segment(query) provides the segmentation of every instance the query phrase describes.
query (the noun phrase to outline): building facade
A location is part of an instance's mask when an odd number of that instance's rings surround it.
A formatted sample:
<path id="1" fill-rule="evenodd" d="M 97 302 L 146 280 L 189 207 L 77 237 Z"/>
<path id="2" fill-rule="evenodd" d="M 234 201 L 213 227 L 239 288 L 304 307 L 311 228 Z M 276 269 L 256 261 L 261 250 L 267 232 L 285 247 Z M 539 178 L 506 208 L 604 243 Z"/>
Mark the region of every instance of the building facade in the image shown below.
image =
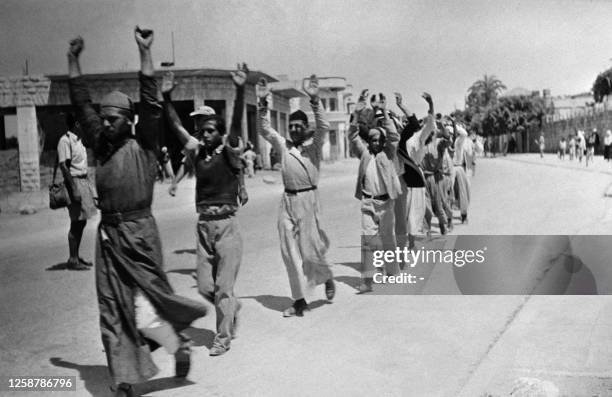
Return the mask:
<path id="1" fill-rule="evenodd" d="M 66 131 L 64 113 L 72 110 L 70 103 L 68 87 L 68 77 L 64 75 L 52 76 L 25 76 L 0 78 L 0 150 L 7 149 L 7 143 L 16 138 L 19 150 L 19 191 L 38 191 L 41 185 L 39 160 L 43 151 L 54 151 L 61 135 Z M 188 114 L 201 105 L 208 105 L 229 122 L 232 116 L 235 90 L 229 70 L 217 69 L 172 69 L 178 84 L 173 93 L 173 99 L 178 114 L 186 128 L 191 131 L 194 126 Z M 257 101 L 255 93 L 255 85 L 261 76 L 274 83 L 275 78 L 262 72 L 253 71 L 249 75 L 246 87 L 245 104 L 243 123 L 243 140 L 251 142 L 255 147 L 256 152 L 261 154 L 262 167 L 271 167 L 269 155 L 269 146 L 257 133 Z M 114 90 L 122 91 L 131 97 L 138 109 L 139 93 L 138 77 L 136 72 L 85 75 L 95 107 L 105 95 Z M 273 124 L 282 134 L 287 132 L 290 96 L 282 91 L 274 92 L 271 109 L 273 116 Z M 160 140 L 162 145 L 167 146 L 174 162 L 180 161 L 180 144 L 167 125 Z"/>

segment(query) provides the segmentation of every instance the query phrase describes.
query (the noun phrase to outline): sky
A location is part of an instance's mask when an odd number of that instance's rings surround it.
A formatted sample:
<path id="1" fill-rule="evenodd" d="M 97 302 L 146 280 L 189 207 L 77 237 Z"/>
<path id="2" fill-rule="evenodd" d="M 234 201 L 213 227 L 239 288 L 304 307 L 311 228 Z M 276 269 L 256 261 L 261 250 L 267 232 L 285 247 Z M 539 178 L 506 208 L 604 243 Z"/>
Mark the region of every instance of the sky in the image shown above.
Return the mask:
<path id="1" fill-rule="evenodd" d="M 155 30 L 153 56 L 156 63 L 171 60 L 171 33 L 175 38 L 176 68 L 232 68 L 239 61 L 248 63 L 250 68 L 274 75 L 283 74 L 297 80 L 312 74 L 345 77 L 357 95 L 362 88 L 391 95 L 397 91 L 402 93 L 408 106 L 418 114 L 426 112 L 426 104 L 419 96 L 425 90 L 433 95 L 437 111 L 445 113 L 464 106 L 464 99 L 470 85 L 485 74 L 494 74 L 510 89 L 520 86 L 532 90 L 550 89 L 553 95 L 573 94 L 589 91 L 597 74 L 612 66 L 612 35 L 608 34 L 612 12 L 612 1 L 600 0 L 423 0 L 303 0 L 166 0 L 0 0 L 0 76 L 21 75 L 27 58 L 30 74 L 66 74 L 66 46 L 70 38 L 80 35 L 85 39 L 85 50 L 81 57 L 83 73 L 138 70 L 138 58 L 133 32 L 135 24 Z"/>

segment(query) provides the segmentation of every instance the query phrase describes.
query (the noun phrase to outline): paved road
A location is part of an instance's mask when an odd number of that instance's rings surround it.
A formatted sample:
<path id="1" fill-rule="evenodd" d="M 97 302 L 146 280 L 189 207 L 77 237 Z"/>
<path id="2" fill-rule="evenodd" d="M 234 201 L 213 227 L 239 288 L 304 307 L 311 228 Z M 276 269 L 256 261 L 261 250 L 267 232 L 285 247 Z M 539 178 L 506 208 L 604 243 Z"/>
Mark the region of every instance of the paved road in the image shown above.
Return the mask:
<path id="1" fill-rule="evenodd" d="M 334 263 L 338 292 L 333 304 L 324 302 L 322 287 L 311 293 L 312 310 L 303 318 L 284 319 L 279 313 L 290 303 L 287 277 L 280 257 L 275 223 L 281 185 L 264 183 L 260 176 L 248 181 L 251 200 L 239 215 L 246 247 L 236 289 L 243 303 L 240 333 L 226 356 L 208 357 L 215 320 L 212 315 L 195 323 L 191 332 L 196 343 L 189 384 L 173 383 L 173 359 L 161 350 L 153 354 L 161 370 L 158 378 L 147 385 L 150 396 L 239 396 L 324 395 L 479 396 L 486 392 L 504 396 L 514 379 L 525 376 L 551 380 L 567 395 L 612 395 L 611 364 L 612 300 L 604 296 L 466 296 L 354 295 L 359 276 L 355 268 L 359 260 L 359 203 L 352 196 L 357 163 L 349 160 L 326 166 L 320 186 L 326 229 L 332 240 L 330 258 Z M 67 218 L 56 212 L 43 211 L 29 217 L 0 215 L 0 322 L 0 375 L 77 375 L 77 395 L 109 396 L 107 371 L 99 333 L 93 272 L 50 271 L 66 259 Z M 612 180 L 612 167 L 600 162 L 589 169 L 550 157 L 524 156 L 480 160 L 473 184 L 473 204 L 468 225 L 457 225 L 453 234 L 608 234 L 612 228 L 610 201 L 603 196 Z M 189 271 L 194 267 L 194 235 L 193 182 L 185 182 L 176 198 L 169 198 L 158 184 L 154 209 L 161 232 L 167 270 L 172 284 L 183 295 L 199 298 Z M 89 222 L 82 247 L 86 257 L 92 257 L 95 222 Z M 432 276 L 442 279 L 448 276 L 448 269 L 434 268 Z"/>

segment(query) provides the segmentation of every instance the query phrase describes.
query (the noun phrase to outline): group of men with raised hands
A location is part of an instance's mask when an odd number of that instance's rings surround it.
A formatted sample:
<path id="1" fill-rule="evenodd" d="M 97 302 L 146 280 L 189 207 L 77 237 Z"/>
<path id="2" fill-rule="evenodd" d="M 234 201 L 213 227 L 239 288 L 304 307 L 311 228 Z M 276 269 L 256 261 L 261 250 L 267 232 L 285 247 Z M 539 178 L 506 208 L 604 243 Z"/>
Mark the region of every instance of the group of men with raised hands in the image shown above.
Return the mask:
<path id="1" fill-rule="evenodd" d="M 137 395 L 134 386 L 154 376 L 158 370 L 151 357 L 151 351 L 161 346 L 175 356 L 177 377 L 186 378 L 190 368 L 191 341 L 185 330 L 213 306 L 216 312 L 216 333 L 209 355 L 218 356 L 227 352 L 236 336 L 240 304 L 233 291 L 241 262 L 243 244 L 237 214 L 248 199 L 244 186 L 241 157 L 244 148 L 242 122 L 249 68 L 243 62 L 231 75 L 236 94 L 230 127 L 211 108 L 203 107 L 193 112 L 194 132 L 190 133 L 182 124 L 172 104 L 172 92 L 177 84 L 171 71 L 164 74 L 160 98 L 151 55 L 154 32 L 136 27 L 134 34 L 140 57 L 140 102 L 137 115 L 131 98 L 119 91 L 110 92 L 101 99 L 99 113 L 94 107 L 78 62 L 85 43 L 80 37 L 70 41 L 68 57 L 70 95 L 85 145 L 92 149 L 96 160 L 96 184 L 101 218 L 96 241 L 96 283 L 102 338 L 116 396 Z M 469 200 L 469 180 L 466 173 L 472 153 L 465 129 L 450 119 L 446 126 L 434 117 L 433 100 L 429 94 L 422 94 L 430 110 L 421 121 L 405 107 L 401 94 L 396 94 L 396 103 L 404 115 L 403 119 L 389 111 L 385 95 L 373 96 L 369 108 L 366 103 L 367 94 L 364 90 L 351 117 L 349 138 L 355 155 L 360 159 L 354 196 L 361 201 L 361 222 L 364 245 L 392 249 L 397 245 L 415 247 L 415 236 L 422 230 L 430 234 L 432 215 L 438 217 L 441 233 L 445 234 L 452 223 L 451 197 L 456 196 L 465 222 Z M 283 188 L 277 222 L 281 255 L 287 271 L 293 303 L 282 312 L 284 317 L 303 316 L 309 307 L 306 297 L 307 288 L 323 284 L 325 297 L 331 301 L 337 291 L 328 257 L 329 239 L 322 227 L 318 185 L 320 177 L 323 144 L 329 127 L 319 95 L 319 80 L 313 75 L 302 82 L 314 115 L 314 128 L 310 126 L 307 114 L 300 110 L 289 114 L 289 134 L 285 138 L 272 128 L 269 118 L 270 89 L 263 78 L 256 84 L 259 132 L 280 157 Z M 175 295 L 164 270 L 160 236 L 151 210 L 163 117 L 183 146 L 183 152 L 195 171 L 196 246 L 196 275 L 198 290 L 209 304 Z M 374 267 L 363 265 L 361 293 L 371 291 Z M 153 319 L 143 320 L 144 309 L 152 313 Z M 399 269 L 389 266 L 387 273 L 396 273 Z M 174 195 L 177 187 L 174 183 L 169 192 Z"/>

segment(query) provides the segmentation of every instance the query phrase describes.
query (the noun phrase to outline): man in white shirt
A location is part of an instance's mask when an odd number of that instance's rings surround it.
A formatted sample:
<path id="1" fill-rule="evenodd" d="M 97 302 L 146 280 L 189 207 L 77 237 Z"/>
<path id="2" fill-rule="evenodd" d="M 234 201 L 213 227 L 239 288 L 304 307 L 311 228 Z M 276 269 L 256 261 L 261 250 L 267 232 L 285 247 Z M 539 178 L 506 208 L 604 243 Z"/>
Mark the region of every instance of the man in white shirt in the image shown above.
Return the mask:
<path id="1" fill-rule="evenodd" d="M 91 218 L 96 212 L 96 207 L 94 201 L 94 189 L 88 178 L 88 172 L 87 152 L 80 138 L 80 127 L 72 114 L 68 113 L 65 118 L 68 130 L 60 139 L 57 147 L 58 163 L 70 196 L 71 203 L 68 207 L 71 223 L 68 235 L 69 251 L 69 258 L 65 266 L 71 270 L 88 270 L 93 264 L 79 257 L 79 249 L 87 219 Z"/>

